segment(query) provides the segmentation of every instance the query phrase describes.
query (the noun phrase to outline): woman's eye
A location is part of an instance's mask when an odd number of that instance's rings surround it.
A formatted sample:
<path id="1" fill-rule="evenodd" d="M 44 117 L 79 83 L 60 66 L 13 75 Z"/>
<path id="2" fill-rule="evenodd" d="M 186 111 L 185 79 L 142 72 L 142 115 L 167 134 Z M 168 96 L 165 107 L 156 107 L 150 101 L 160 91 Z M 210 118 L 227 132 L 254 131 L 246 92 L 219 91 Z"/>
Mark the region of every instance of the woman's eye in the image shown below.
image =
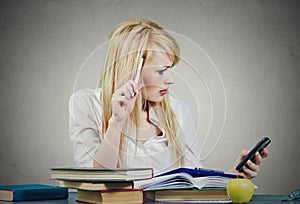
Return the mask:
<path id="1" fill-rule="evenodd" d="M 158 70 L 158 73 L 162 75 L 167 69 L 166 67 L 166 69 Z"/>

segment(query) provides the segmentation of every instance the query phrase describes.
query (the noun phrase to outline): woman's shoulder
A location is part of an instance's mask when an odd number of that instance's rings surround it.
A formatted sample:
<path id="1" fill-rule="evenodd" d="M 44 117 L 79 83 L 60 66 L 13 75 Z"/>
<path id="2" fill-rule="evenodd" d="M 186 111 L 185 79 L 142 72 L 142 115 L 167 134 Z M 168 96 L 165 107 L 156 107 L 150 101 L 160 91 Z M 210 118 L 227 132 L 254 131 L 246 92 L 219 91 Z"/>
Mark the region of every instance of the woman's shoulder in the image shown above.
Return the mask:
<path id="1" fill-rule="evenodd" d="M 70 105 L 75 106 L 88 106 L 92 105 L 92 106 L 96 105 L 98 106 L 100 105 L 100 101 L 101 89 L 99 88 L 95 88 L 97 89 L 83 89 L 77 90 L 71 94 L 69 102 Z"/>
<path id="2" fill-rule="evenodd" d="M 97 95 L 100 95 L 101 91 L 101 89 L 100 88 L 90 89 L 92 88 L 87 88 L 85 89 L 81 89 L 74 91 L 71 95 L 71 97 L 97 97 Z"/>
<path id="3" fill-rule="evenodd" d="M 91 100 L 97 99 L 95 100 L 100 100 L 101 90 L 100 88 L 95 88 L 97 89 L 81 89 L 77 90 L 71 94 L 71 97 L 70 97 L 72 100 L 77 99 L 85 100 L 89 100 L 93 99 Z"/>

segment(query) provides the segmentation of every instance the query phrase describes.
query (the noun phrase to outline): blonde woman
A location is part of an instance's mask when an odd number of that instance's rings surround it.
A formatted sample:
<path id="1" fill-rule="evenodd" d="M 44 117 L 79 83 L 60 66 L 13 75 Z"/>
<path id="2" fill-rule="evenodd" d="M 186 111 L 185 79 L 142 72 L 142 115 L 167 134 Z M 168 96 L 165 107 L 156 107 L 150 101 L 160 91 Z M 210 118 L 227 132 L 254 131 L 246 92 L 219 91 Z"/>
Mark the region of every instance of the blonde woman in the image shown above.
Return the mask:
<path id="1" fill-rule="evenodd" d="M 95 90 L 81 90 L 74 93 L 70 99 L 70 136 L 73 144 L 74 158 L 78 166 L 101 167 L 112 168 L 121 167 L 125 168 L 150 167 L 154 169 L 155 175 L 177 167 L 201 167 L 199 149 L 200 143 L 194 126 L 191 112 L 188 106 L 169 94 L 169 88 L 174 82 L 172 70 L 179 60 L 179 48 L 174 38 L 159 26 L 151 21 L 135 19 L 126 21 L 116 26 L 112 33 L 101 80 L 101 87 Z M 255 163 L 249 162 L 242 175 L 253 178 L 257 175 L 262 156 L 257 154 Z M 237 163 L 248 153 L 244 150 L 238 158 Z M 268 152 L 264 150 L 262 155 L 267 156 Z M 139 72 L 139 65 L 141 65 L 141 72 Z"/>

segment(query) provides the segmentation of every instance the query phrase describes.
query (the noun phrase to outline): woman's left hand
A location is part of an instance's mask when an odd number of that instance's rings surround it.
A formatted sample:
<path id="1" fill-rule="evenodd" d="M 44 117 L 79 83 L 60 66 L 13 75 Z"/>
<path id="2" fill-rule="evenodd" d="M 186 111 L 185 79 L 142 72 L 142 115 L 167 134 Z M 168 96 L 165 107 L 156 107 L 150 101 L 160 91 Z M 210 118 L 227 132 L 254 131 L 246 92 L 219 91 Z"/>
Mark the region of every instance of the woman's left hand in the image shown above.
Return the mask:
<path id="1" fill-rule="evenodd" d="M 268 155 L 269 154 L 267 149 L 265 147 L 261 153 L 256 152 L 255 157 L 255 162 L 253 162 L 250 160 L 247 161 L 247 165 L 244 165 L 242 169 L 244 171 L 240 172 L 236 171 L 235 168 L 249 152 L 249 151 L 245 150 L 244 149 L 238 157 L 233 167 L 233 172 L 246 178 L 247 178 L 251 179 L 256 177 L 260 171 L 260 166 L 263 158 L 267 157 Z"/>

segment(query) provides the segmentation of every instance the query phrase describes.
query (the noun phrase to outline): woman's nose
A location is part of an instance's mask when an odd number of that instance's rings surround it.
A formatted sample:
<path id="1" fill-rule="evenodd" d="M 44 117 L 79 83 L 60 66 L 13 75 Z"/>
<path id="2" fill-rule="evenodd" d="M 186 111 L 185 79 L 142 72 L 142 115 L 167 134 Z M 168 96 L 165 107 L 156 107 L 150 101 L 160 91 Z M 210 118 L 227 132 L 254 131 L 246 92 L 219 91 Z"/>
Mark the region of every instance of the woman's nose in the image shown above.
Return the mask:
<path id="1" fill-rule="evenodd" d="M 165 84 L 174 84 L 174 78 L 173 73 L 169 68 L 165 73 Z"/>

